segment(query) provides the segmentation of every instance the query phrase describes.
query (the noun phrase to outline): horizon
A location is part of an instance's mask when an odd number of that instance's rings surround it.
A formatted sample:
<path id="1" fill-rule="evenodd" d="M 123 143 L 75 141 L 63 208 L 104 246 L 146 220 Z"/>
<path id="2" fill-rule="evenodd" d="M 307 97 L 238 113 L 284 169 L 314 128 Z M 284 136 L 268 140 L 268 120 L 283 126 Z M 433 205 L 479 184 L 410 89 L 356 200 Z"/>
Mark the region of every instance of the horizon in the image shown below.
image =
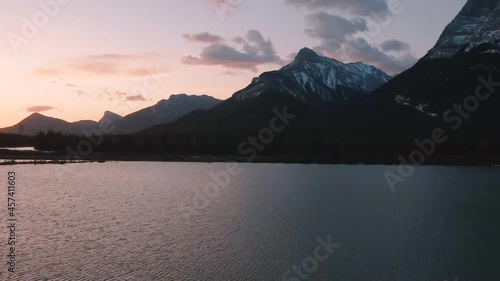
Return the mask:
<path id="1" fill-rule="evenodd" d="M 496 201 L 500 176 L 500 88 L 500 0 L 253 0 L 84 0 L 26 0 L 0 3 L 0 86 L 0 101 L 0 166 L 3 176 L 5 224 L 0 233 L 4 240 L 2 280 L 263 280 L 393 280 L 397 281 L 500 280 L 494 256 L 500 251 L 499 232 L 493 225 L 500 220 L 500 204 Z"/>
<path id="2" fill-rule="evenodd" d="M 383 20 L 376 17 L 381 1 L 366 1 L 355 6 L 332 2 L 323 8 L 304 1 L 290 0 L 272 2 L 231 0 L 175 1 L 169 2 L 153 1 L 148 4 L 126 1 L 101 3 L 94 1 L 80 2 L 59 0 L 55 2 L 47 0 L 53 6 L 41 6 L 38 1 L 4 3 L 0 13 L 1 32 L 5 35 L 0 44 L 1 77 L 4 87 L 1 94 L 4 105 L 0 114 L 0 128 L 12 126 L 35 112 L 70 122 L 82 120 L 98 120 L 106 110 L 123 116 L 155 104 L 173 94 L 208 95 L 223 100 L 248 85 L 252 78 L 264 72 L 277 69 L 288 63 L 301 48 L 311 48 L 320 54 L 346 63 L 358 61 L 376 66 L 391 75 L 408 69 L 432 47 L 445 27 L 462 8 L 467 0 L 434 2 L 388 1 L 385 7 L 392 14 Z M 347 55 L 346 50 L 355 38 L 369 38 L 370 49 L 378 52 L 362 52 L 356 55 Z M 44 20 L 44 14 L 47 21 L 34 25 L 32 20 Z M 128 105 L 117 108 L 117 103 Z M 276 19 L 275 10 L 281 11 Z M 259 15 L 259 21 L 255 21 L 255 15 Z"/>
<path id="3" fill-rule="evenodd" d="M 136 111 L 129 113 L 125 115 L 122 115 L 112 111 L 113 110 L 106 110 L 102 113 L 100 117 L 96 119 L 82 119 L 74 121 L 71 121 L 65 120 L 56 116 L 51 116 L 48 114 L 44 114 L 44 112 L 33 112 L 26 116 L 18 122 L 9 126 L 5 127 L 2 128 L 5 128 L 12 127 L 17 125 L 23 121 L 33 116 L 42 116 L 57 119 L 68 122 L 69 123 L 73 123 L 83 121 L 93 121 L 98 122 L 105 117 L 106 113 L 109 113 L 117 115 L 122 118 L 135 113 L 138 111 L 141 111 L 148 108 L 153 107 L 163 101 L 167 101 L 170 97 L 175 96 L 186 95 L 192 97 L 194 96 L 199 97 L 205 97 L 203 96 L 214 98 L 214 97 L 202 94 L 198 95 L 192 95 L 184 93 L 179 93 L 181 94 L 175 94 L 171 95 L 166 99 L 162 99 L 156 102 L 152 105 L 141 108 Z M 222 102 L 223 100 L 218 99 Z"/>

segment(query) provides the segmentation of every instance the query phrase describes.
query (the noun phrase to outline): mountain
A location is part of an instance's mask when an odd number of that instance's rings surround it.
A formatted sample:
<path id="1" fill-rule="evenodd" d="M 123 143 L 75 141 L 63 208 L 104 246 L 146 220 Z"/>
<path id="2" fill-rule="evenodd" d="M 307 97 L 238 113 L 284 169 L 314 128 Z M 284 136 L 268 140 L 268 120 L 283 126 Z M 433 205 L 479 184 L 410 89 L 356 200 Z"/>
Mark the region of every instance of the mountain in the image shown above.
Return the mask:
<path id="1" fill-rule="evenodd" d="M 266 72 L 256 78 L 245 88 L 237 92 L 230 98 L 209 110 L 202 112 L 195 112 L 171 124 L 156 126 L 145 131 L 146 133 L 157 134 L 162 132 L 193 133 L 202 133 L 218 132 L 226 134 L 239 134 L 244 135 L 248 132 L 269 126 L 269 122 L 273 117 L 276 110 L 282 111 L 286 106 L 286 111 L 299 116 L 292 126 L 299 130 L 317 130 L 331 123 L 324 120 L 346 110 L 351 103 L 367 95 L 375 89 L 388 81 L 391 77 L 375 67 L 358 62 L 345 64 L 336 60 L 320 56 L 310 49 L 305 48 L 299 51 L 293 62 L 275 71 Z"/>
<path id="2" fill-rule="evenodd" d="M 103 116 L 99 121 L 99 123 L 101 123 L 105 121 L 110 122 L 115 122 L 123 119 L 123 117 L 115 113 L 109 111 L 105 111 L 104 115 Z"/>
<path id="3" fill-rule="evenodd" d="M 133 133 L 155 125 L 173 122 L 186 115 L 194 111 L 201 110 L 206 110 L 211 108 L 220 103 L 221 101 L 215 98 L 205 95 L 198 96 L 194 95 L 179 94 L 170 96 L 169 99 L 159 101 L 156 105 L 138 111 L 113 122 L 115 129 L 112 133 L 116 134 Z"/>
<path id="4" fill-rule="evenodd" d="M 500 21 L 500 0 L 469 0 L 456 18 L 446 27 L 435 46 L 414 66 L 391 80 L 355 105 L 349 115 L 344 118 L 351 120 L 349 126 L 358 133 L 366 135 L 369 130 L 374 134 L 381 134 L 382 130 L 387 134 L 409 135 L 428 134 L 432 128 L 438 127 L 451 129 L 450 133 L 464 137 L 481 137 L 490 137 L 496 133 L 500 119 L 500 96 L 494 93 L 500 91 Z"/>
<path id="5" fill-rule="evenodd" d="M 352 153 L 393 154 L 411 152 L 415 147 L 414 140 L 429 137 L 435 128 L 442 128 L 453 142 L 439 148 L 448 153 L 468 153 L 464 145 L 452 146 L 471 139 L 482 141 L 494 147 L 500 136 L 498 128 L 500 121 L 500 95 L 493 93 L 500 91 L 500 54 L 497 50 L 499 39 L 497 20 L 499 1 L 469 0 L 460 14 L 445 30 L 434 48 L 411 68 L 392 78 L 373 67 L 359 63 L 347 64 L 319 56 L 310 49 L 301 50 L 293 62 L 276 71 L 267 72 L 254 79 L 249 86 L 235 93 L 232 97 L 209 110 L 190 114 L 176 122 L 153 127 L 142 132 L 155 136 L 154 143 L 162 143 L 174 152 L 183 151 L 195 152 L 252 154 L 269 152 L 284 155 L 300 155 L 304 153 L 339 155 L 351 149 Z M 286 121 L 286 130 L 276 127 L 276 120 L 283 120 L 283 116 L 290 116 Z M 471 22 L 476 22 L 475 27 L 471 28 Z M 479 17 L 484 20 L 472 20 Z"/>
<path id="6" fill-rule="evenodd" d="M 387 74 L 373 66 L 364 64 L 360 62 L 345 64 L 336 60 L 320 56 L 312 50 L 307 48 L 302 48 L 298 53 L 293 62 L 276 71 L 267 72 L 253 79 L 251 84 L 234 95 L 234 99 L 241 100 L 255 98 L 266 92 L 275 92 L 284 93 L 293 97 L 303 102 L 318 102 L 341 103 L 349 102 L 358 99 L 367 94 L 388 81 L 391 77 Z"/>
<path id="7" fill-rule="evenodd" d="M 117 134 L 131 133 L 145 129 L 155 125 L 172 122 L 196 110 L 205 110 L 210 108 L 219 103 L 220 100 L 204 95 L 200 96 L 182 94 L 178 95 L 173 95 L 167 100 L 162 100 L 155 105 L 138 111 L 123 117 L 107 110 L 99 121 L 112 122 L 114 126 L 109 128 L 116 128 L 110 133 Z M 98 122 L 86 120 L 71 123 L 60 119 L 48 117 L 38 113 L 34 113 L 19 123 L 11 127 L 0 129 L 0 132 L 7 133 L 12 133 L 28 135 L 34 135 L 41 131 L 46 132 L 50 130 L 67 134 L 82 134 L 83 130 L 99 129 Z"/>
<path id="8" fill-rule="evenodd" d="M 71 123 L 60 119 L 48 117 L 38 113 L 34 113 L 28 117 L 17 124 L 11 127 L 0 129 L 0 132 L 4 133 L 8 133 L 28 135 L 34 135 L 41 131 L 46 132 L 49 130 L 71 134 L 81 134 L 83 130 L 87 129 L 97 128 L 97 122 L 88 120 L 85 120 Z"/>
<path id="9" fill-rule="evenodd" d="M 500 53 L 500 2 L 497 0 L 469 0 L 457 16 L 445 29 L 434 48 L 431 49 L 425 57 L 429 59 L 440 58 L 449 58 L 460 52 L 468 52 L 482 45 L 487 44 L 481 52 L 493 52 Z"/>

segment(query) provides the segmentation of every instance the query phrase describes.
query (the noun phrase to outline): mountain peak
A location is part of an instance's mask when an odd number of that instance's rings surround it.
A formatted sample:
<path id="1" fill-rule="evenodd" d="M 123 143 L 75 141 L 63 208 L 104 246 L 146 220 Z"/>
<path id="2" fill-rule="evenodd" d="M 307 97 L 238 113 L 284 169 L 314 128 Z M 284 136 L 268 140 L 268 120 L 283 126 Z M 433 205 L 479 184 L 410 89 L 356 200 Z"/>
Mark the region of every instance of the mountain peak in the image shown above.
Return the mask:
<path id="1" fill-rule="evenodd" d="M 172 94 L 169 98 L 169 100 L 172 99 L 180 98 L 184 98 L 189 96 L 191 96 L 185 93 L 180 93 L 182 94 Z"/>
<path id="2" fill-rule="evenodd" d="M 500 41 L 500 31 L 497 26 L 500 26 L 500 0 L 469 0 L 455 18 L 445 29 L 434 47 L 427 53 L 426 58 L 449 58 L 461 52 L 468 52 L 481 45 L 492 45 L 485 50 L 485 52 L 500 52 L 500 49 L 496 43 Z"/>
<path id="3" fill-rule="evenodd" d="M 203 109 L 208 109 L 218 104 L 221 100 L 215 98 L 207 95 L 191 95 L 183 93 L 181 94 L 174 94 L 169 96 L 168 99 L 163 99 L 151 107 L 145 109 L 138 112 L 148 112 L 149 115 L 162 115 L 157 118 L 164 119 L 162 114 L 168 115 L 172 113 L 172 110 L 177 110 L 180 115 L 186 114 L 194 110 Z"/>
<path id="4" fill-rule="evenodd" d="M 168 99 L 163 99 L 158 102 L 154 107 L 157 106 L 165 106 L 165 104 L 167 104 L 171 102 L 177 102 L 181 101 L 186 102 L 196 102 L 204 100 L 207 101 L 216 101 L 220 102 L 221 101 L 213 97 L 206 95 L 192 95 L 184 93 L 180 93 L 182 94 L 173 94 L 168 97 Z"/>
<path id="5" fill-rule="evenodd" d="M 26 118 L 44 117 L 45 117 L 43 114 L 36 112 L 34 113 L 33 113 Z"/>
<path id="6" fill-rule="evenodd" d="M 105 111 L 104 115 L 103 116 L 100 121 L 100 122 L 104 120 L 110 121 L 113 122 L 117 120 L 119 120 L 123 118 L 123 117 L 117 114 L 110 111 Z"/>
<path id="7" fill-rule="evenodd" d="M 110 111 L 105 111 L 104 115 L 105 117 L 108 116 L 117 116 L 121 117 L 120 115 Z"/>
<path id="8" fill-rule="evenodd" d="M 294 61 L 287 65 L 276 71 L 266 72 L 253 79 L 250 85 L 246 88 L 236 92 L 233 96 L 238 100 L 252 99 L 260 96 L 264 93 L 284 93 L 289 95 L 300 101 L 304 102 L 313 101 L 311 102 L 324 101 L 331 103 L 344 103 L 353 101 L 369 93 L 389 80 L 390 76 L 375 67 L 360 62 L 345 64 L 336 60 L 319 55 L 309 48 L 303 48 L 298 53 Z"/>
<path id="9" fill-rule="evenodd" d="M 300 59 L 309 60 L 318 58 L 319 56 L 316 52 L 309 48 L 305 47 L 306 48 L 302 48 L 297 54 L 295 59 Z"/>
<path id="10" fill-rule="evenodd" d="M 50 117 L 49 117 L 37 112 L 35 112 L 30 115 L 20 122 L 22 122 L 30 120 L 38 120 L 51 119 L 55 119 Z"/>
<path id="11" fill-rule="evenodd" d="M 460 14 L 468 13 L 469 14 L 477 14 L 481 12 L 481 10 L 487 9 L 488 10 L 493 10 L 499 7 L 500 5 L 500 1 L 498 0 L 469 0 L 463 8 Z"/>

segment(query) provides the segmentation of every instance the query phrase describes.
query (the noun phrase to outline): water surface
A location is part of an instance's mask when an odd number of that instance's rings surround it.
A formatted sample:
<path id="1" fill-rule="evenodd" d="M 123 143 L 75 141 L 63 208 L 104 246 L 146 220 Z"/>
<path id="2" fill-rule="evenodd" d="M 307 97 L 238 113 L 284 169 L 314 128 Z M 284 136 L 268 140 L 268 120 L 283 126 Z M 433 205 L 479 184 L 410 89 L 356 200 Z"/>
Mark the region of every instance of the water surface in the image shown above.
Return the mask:
<path id="1" fill-rule="evenodd" d="M 392 192 L 382 175 L 388 170 L 395 171 L 397 166 L 241 164 L 241 174 L 230 177 L 230 184 L 217 190 L 203 188 L 213 181 L 210 175 L 227 169 L 224 163 L 122 163 L 52 165 L 28 165 L 0 167 L 1 182 L 5 183 L 7 170 L 16 170 L 18 184 L 16 198 L 18 205 L 17 240 L 17 274 L 6 273 L 6 256 L 0 258 L 0 280 L 264 280 L 299 280 L 283 274 L 310 256 L 318 245 L 317 238 L 329 238 L 340 245 L 326 261 L 320 262 L 316 271 L 308 275 L 309 280 L 388 280 L 414 281 L 431 280 L 500 280 L 500 273 L 497 269 L 500 231 L 499 168 L 418 166 L 414 175 Z M 1 252 L 6 253 L 7 230 L 2 226 L 0 233 Z M 4 222 L 7 214 L 5 195 L 0 197 L 0 216 Z M 2 183 L 1 192 L 6 194 L 6 186 Z"/>
<path id="2" fill-rule="evenodd" d="M 0 150 L 4 150 L 19 151 L 35 151 L 37 150 L 33 147 L 0 147 Z"/>

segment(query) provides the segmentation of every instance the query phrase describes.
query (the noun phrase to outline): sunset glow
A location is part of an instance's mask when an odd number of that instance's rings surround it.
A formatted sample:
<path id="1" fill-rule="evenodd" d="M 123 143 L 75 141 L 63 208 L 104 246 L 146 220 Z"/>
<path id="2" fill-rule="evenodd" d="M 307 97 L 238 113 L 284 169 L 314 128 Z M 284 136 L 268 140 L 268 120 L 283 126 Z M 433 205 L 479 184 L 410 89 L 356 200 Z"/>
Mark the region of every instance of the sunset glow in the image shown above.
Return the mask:
<path id="1" fill-rule="evenodd" d="M 156 103 L 177 93 L 206 94 L 223 100 L 248 84 L 252 78 L 265 71 L 276 69 L 289 62 L 301 47 L 315 48 L 324 54 L 345 61 L 361 61 L 375 65 L 391 74 L 404 70 L 430 49 L 445 26 L 464 5 L 465 0 L 425 1 L 402 0 L 396 9 L 400 12 L 376 27 L 374 17 L 357 6 L 338 6 L 327 14 L 298 1 L 245 0 L 241 1 L 190 0 L 114 1 L 46 0 L 30 1 L 3 1 L 0 5 L 0 33 L 4 35 L 0 41 L 0 96 L 2 101 L 0 115 L 0 127 L 11 126 L 35 112 L 69 121 L 88 119 L 97 120 L 108 110 L 124 115 Z M 341 33 L 344 46 L 349 43 L 349 33 L 341 26 L 342 18 L 330 16 L 339 14 L 339 9 L 343 9 L 341 16 L 352 19 L 359 16 L 358 26 L 352 31 L 370 35 L 371 45 L 385 52 L 383 56 L 368 56 L 364 53 L 348 56 L 341 50 L 333 50 L 326 37 L 322 23 L 338 20 L 336 32 Z M 118 102 L 125 102 L 128 107 L 117 107 Z M 394 49 L 398 42 L 402 43 L 396 53 Z M 439 6 L 428 10 L 428 5 Z"/>

